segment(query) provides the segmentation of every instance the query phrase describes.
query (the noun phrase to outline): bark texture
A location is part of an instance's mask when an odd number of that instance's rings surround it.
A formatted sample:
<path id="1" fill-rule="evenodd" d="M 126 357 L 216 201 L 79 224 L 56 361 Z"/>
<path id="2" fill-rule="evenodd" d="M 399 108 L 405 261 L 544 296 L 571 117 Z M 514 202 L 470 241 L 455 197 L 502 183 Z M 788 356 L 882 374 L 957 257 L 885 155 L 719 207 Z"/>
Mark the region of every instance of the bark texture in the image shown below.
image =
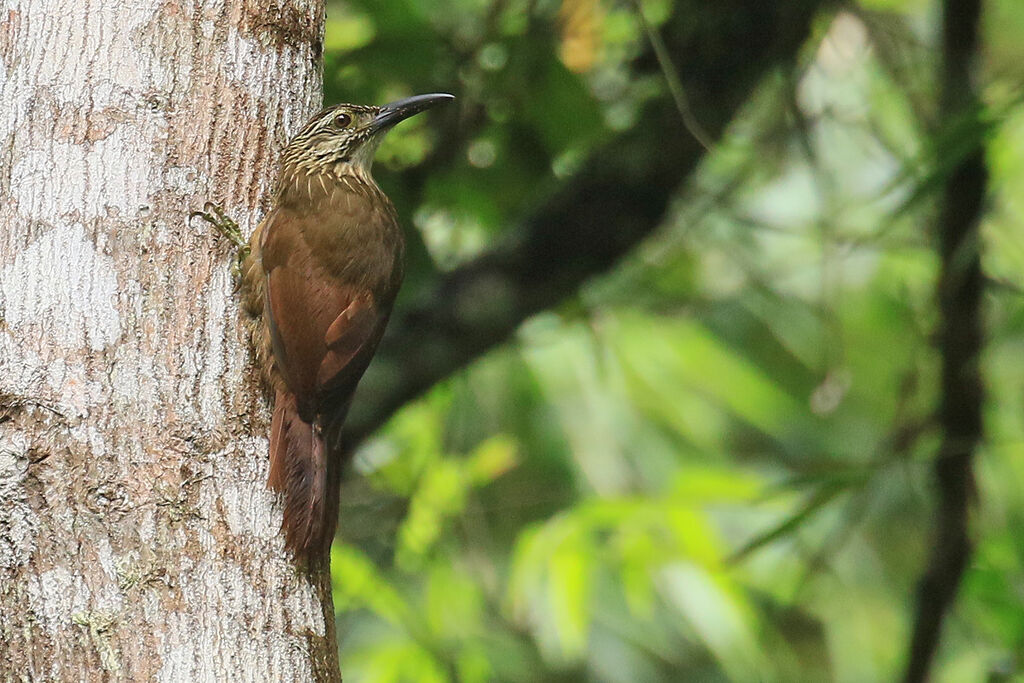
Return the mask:
<path id="1" fill-rule="evenodd" d="M 267 415 L 249 359 L 246 336 L 233 294 L 230 247 L 202 222 L 188 222 L 188 214 L 211 198 L 248 229 L 256 226 L 284 140 L 319 106 L 323 0 L 8 0 L 0 6 L 0 608 L 0 680 L 116 681 L 334 680 L 338 679 L 329 578 L 325 570 L 296 570 L 284 550 L 279 503 L 267 489 Z"/>

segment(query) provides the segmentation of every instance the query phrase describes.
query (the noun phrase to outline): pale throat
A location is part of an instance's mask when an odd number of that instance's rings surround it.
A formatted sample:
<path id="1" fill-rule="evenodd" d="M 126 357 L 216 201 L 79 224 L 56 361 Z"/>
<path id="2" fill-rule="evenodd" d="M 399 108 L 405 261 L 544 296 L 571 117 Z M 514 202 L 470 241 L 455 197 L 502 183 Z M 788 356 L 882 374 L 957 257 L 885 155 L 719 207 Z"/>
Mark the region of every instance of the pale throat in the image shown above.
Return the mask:
<path id="1" fill-rule="evenodd" d="M 368 139 L 361 144 L 348 156 L 338 161 L 331 168 L 330 173 L 337 179 L 354 176 L 363 182 L 376 187 L 371 172 L 375 155 L 383 136 L 377 135 Z"/>
<path id="2" fill-rule="evenodd" d="M 382 134 L 379 133 L 366 140 L 356 148 L 349 158 L 349 164 L 355 169 L 357 169 L 369 176 L 376 152 L 383 138 Z"/>

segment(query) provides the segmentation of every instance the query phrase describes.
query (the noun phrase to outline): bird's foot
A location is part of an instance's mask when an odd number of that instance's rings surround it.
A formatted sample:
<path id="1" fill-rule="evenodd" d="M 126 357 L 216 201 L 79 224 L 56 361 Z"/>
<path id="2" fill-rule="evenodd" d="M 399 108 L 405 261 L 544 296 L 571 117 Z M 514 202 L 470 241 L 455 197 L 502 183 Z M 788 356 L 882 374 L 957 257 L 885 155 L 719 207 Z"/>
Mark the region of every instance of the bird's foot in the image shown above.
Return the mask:
<path id="1" fill-rule="evenodd" d="M 200 218 L 211 225 L 219 233 L 230 241 L 237 250 L 236 260 L 232 269 L 233 273 L 237 276 L 241 274 L 241 265 L 248 256 L 250 251 L 250 247 L 236 222 L 218 205 L 211 202 L 206 202 L 202 211 L 194 211 L 189 215 L 189 219 Z"/>

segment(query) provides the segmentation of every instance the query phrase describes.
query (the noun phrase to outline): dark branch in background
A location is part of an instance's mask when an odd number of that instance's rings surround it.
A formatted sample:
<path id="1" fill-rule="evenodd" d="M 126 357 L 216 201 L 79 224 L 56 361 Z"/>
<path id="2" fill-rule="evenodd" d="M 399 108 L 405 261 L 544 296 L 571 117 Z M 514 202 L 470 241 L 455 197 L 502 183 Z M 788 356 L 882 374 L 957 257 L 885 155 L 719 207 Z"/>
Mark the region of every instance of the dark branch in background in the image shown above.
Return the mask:
<path id="1" fill-rule="evenodd" d="M 941 124 L 946 129 L 966 130 L 972 143 L 946 178 L 938 226 L 938 245 L 942 261 L 937 290 L 940 317 L 938 344 L 942 356 L 941 399 L 937 418 L 944 434 L 934 467 L 938 488 L 937 535 L 932 556 L 920 583 L 915 622 L 905 679 L 906 683 L 926 682 L 939 645 L 943 623 L 955 601 L 962 576 L 973 550 L 969 532 L 969 515 L 974 489 L 972 458 L 983 437 L 982 407 L 983 389 L 978 361 L 983 341 L 981 310 L 983 283 L 979 229 L 987 182 L 982 135 L 972 134 L 984 127 L 980 119 L 980 105 L 971 75 L 978 50 L 981 0 L 944 0 Z"/>
<path id="2" fill-rule="evenodd" d="M 683 125 L 673 99 L 667 95 L 649 104 L 633 129 L 594 154 L 579 172 L 528 216 L 507 243 L 421 289 L 396 312 L 374 362 L 363 381 L 348 421 L 348 441 L 354 446 L 385 422 L 397 409 L 509 337 L 525 319 L 568 298 L 588 279 L 609 269 L 663 222 L 671 199 L 705 152 Z M 674 62 L 695 116 L 715 139 L 761 79 L 773 68 L 794 59 L 808 35 L 816 11 L 827 4 L 827 0 L 791 0 L 787 2 L 732 0 L 710 3 L 688 0 L 677 3 L 674 14 L 661 33 Z M 651 72 L 659 67 L 650 52 L 637 65 Z"/>

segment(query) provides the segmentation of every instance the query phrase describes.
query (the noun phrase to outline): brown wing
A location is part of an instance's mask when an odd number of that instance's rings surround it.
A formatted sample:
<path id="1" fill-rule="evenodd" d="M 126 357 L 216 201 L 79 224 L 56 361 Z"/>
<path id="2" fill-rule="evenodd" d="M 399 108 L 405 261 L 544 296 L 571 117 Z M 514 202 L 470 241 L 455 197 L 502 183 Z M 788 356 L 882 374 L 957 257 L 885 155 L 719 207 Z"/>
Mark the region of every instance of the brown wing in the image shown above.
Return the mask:
<path id="1" fill-rule="evenodd" d="M 300 415 L 311 423 L 319 409 L 319 399 L 335 377 L 374 336 L 374 331 L 381 321 L 370 293 L 353 286 L 336 283 L 317 263 L 308 250 L 295 249 L 286 265 L 274 269 L 268 273 L 267 284 L 266 315 L 278 367 L 288 388 L 297 396 Z"/>
<path id="2" fill-rule="evenodd" d="M 391 219 L 389 215 L 367 211 L 357 218 L 343 211 L 327 214 L 323 212 L 301 215 L 291 211 L 278 209 L 266 224 L 262 251 L 263 267 L 267 274 L 265 310 L 277 365 L 287 387 L 295 394 L 300 416 L 313 423 L 318 413 L 344 410 L 381 337 L 397 287 L 396 272 L 400 267 L 400 249 L 380 238 L 380 226 L 371 222 Z"/>

